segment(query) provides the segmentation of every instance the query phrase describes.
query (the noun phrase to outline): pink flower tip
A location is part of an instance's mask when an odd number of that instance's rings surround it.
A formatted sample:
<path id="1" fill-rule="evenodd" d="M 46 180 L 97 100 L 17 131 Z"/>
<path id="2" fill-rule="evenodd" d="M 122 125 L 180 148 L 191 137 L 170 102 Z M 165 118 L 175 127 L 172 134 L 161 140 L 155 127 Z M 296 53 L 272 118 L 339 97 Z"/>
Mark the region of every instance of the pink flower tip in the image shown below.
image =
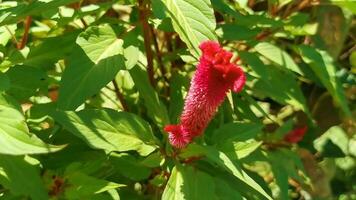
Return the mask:
<path id="1" fill-rule="evenodd" d="M 304 127 L 297 128 L 287 133 L 284 138 L 285 141 L 291 143 L 296 143 L 300 142 L 303 138 L 308 129 L 308 127 L 306 126 L 302 126 Z"/>
<path id="2" fill-rule="evenodd" d="M 168 132 L 169 134 L 168 138 L 170 142 L 174 147 L 179 148 L 183 148 L 187 146 L 190 142 L 190 139 L 184 130 L 183 130 L 181 125 L 167 125 L 164 127 L 164 131 Z"/>
<path id="3" fill-rule="evenodd" d="M 172 145 L 177 148 L 183 148 L 187 146 L 187 144 L 191 143 L 194 137 L 201 135 L 215 114 L 218 107 L 224 100 L 228 91 L 230 90 L 237 92 L 241 91 L 246 81 L 246 77 L 240 66 L 235 63 L 231 62 L 233 54 L 223 49 L 217 42 L 211 41 L 205 41 L 199 45 L 202 52 L 197 69 L 191 81 L 191 85 L 187 96 L 185 100 L 183 111 L 180 117 L 180 123 L 177 125 L 169 125 L 165 126 L 164 130 L 169 133 L 169 140 Z"/>

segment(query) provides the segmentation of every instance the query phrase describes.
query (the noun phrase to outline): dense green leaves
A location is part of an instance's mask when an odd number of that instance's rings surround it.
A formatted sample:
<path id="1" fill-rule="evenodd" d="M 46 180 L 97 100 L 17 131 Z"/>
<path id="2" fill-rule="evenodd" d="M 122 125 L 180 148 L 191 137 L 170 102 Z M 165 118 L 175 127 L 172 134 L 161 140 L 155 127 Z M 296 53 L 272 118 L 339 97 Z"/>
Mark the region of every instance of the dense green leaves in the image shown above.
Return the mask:
<path id="1" fill-rule="evenodd" d="M 44 200 L 49 199 L 43 183 L 40 176 L 40 172 L 38 166 L 38 161 L 30 157 L 16 156 L 0 155 L 0 184 L 11 191 L 14 195 L 22 195 L 29 196 L 33 199 Z"/>
<path id="2" fill-rule="evenodd" d="M 321 136 L 314 141 L 314 147 L 325 156 L 330 157 L 342 157 L 349 154 L 349 139 L 345 133 L 341 128 L 337 126 L 333 126 L 328 130 Z"/>
<path id="3" fill-rule="evenodd" d="M 57 61 L 66 57 L 70 55 L 75 44 L 76 37 L 77 37 L 79 32 L 77 31 L 71 33 L 65 34 L 55 37 L 47 38 L 43 40 L 40 44 L 30 47 L 30 51 L 26 59 L 18 62 L 22 62 L 26 65 L 37 67 L 47 68 L 52 65 Z M 52 49 L 60 49 L 60 51 L 52 51 Z"/>
<path id="4" fill-rule="evenodd" d="M 191 51 L 194 56 L 197 56 L 201 53 L 198 47 L 201 42 L 207 40 L 217 40 L 214 30 L 216 25 L 214 14 L 211 5 L 210 0 L 163 0 L 170 18 L 171 18 L 175 31 L 179 34 L 180 38 L 185 42 Z"/>
<path id="5" fill-rule="evenodd" d="M 124 153 L 120 154 L 114 153 L 110 155 L 110 161 L 116 169 L 117 169 L 118 173 L 122 173 L 122 175 L 127 177 L 133 180 L 139 181 L 142 180 L 147 179 L 151 172 L 150 168 L 147 167 L 140 163 L 138 159 L 133 156 L 129 154 Z"/>
<path id="6" fill-rule="evenodd" d="M 31 154 L 48 153 L 57 151 L 63 148 L 63 146 L 56 146 L 47 144 L 40 140 L 36 135 L 30 134 L 27 126 L 25 122 L 25 118 L 20 110 L 21 109 L 14 100 L 10 97 L 4 94 L 0 94 L 0 144 L 0 153 L 3 154 L 20 155 L 27 154 Z"/>
<path id="7" fill-rule="evenodd" d="M 124 0 L 38 0 L 0 1 L 0 199 L 67 200 L 108 200 L 131 199 L 193 200 L 208 199 L 218 200 L 269 199 L 355 199 L 356 139 L 354 122 L 356 70 L 354 2 L 333 0 L 326 2 L 279 0 L 264 1 L 192 0 Z M 214 95 L 221 85 L 194 79 L 197 68 L 211 71 L 205 78 L 222 78 L 213 69 L 225 69 L 225 55 L 219 53 L 207 56 L 216 62 L 224 61 L 222 65 L 199 64 L 201 53 L 198 45 L 207 40 L 214 40 L 233 54 L 231 61 L 242 67 L 247 79 L 242 91 L 237 93 L 228 91 L 225 99 L 217 108 L 214 96 L 201 95 L 199 88 L 192 94 L 189 85 L 196 82 Z M 180 125 L 183 138 L 195 135 L 184 149 L 171 146 L 172 134 L 165 131 L 168 124 L 180 124 L 182 112 L 198 118 L 211 112 L 210 108 L 216 111 L 203 131 L 199 133 Z M 183 111 L 185 102 L 191 95 L 198 96 L 192 105 L 201 113 Z M 221 81 L 229 80 L 231 71 L 227 71 Z M 195 127 L 201 124 L 188 124 Z"/>
<path id="8" fill-rule="evenodd" d="M 93 194 L 98 194 L 123 186 L 123 185 L 108 181 L 95 178 L 79 172 L 76 172 L 72 173 L 68 173 L 66 178 L 68 179 L 69 188 L 66 189 L 65 193 L 65 197 L 68 199 L 80 199 L 93 198 Z"/>
<path id="9" fill-rule="evenodd" d="M 169 119 L 167 111 L 164 104 L 161 102 L 157 94 L 150 84 L 147 74 L 144 70 L 138 66 L 138 65 L 134 67 L 129 71 L 132 78 L 138 91 L 139 91 L 140 96 L 144 101 L 146 107 L 148 111 L 148 113 L 150 117 L 158 126 L 162 127 L 166 124 L 169 124 Z"/>
<path id="10" fill-rule="evenodd" d="M 346 114 L 350 115 L 350 110 L 349 110 L 345 96 L 342 90 L 342 87 L 340 82 L 336 76 L 336 69 L 334 65 L 331 57 L 325 51 L 317 50 L 308 46 L 302 45 L 298 49 L 303 59 L 311 68 L 339 105 Z"/>
<path id="11" fill-rule="evenodd" d="M 259 53 L 273 62 L 283 67 L 291 70 L 299 74 L 303 74 L 302 73 L 298 67 L 288 53 L 279 48 L 272 44 L 265 42 L 260 42 L 254 47 L 258 53 Z"/>
<path id="12" fill-rule="evenodd" d="M 264 65 L 257 55 L 251 53 L 245 52 L 240 52 L 241 59 L 248 64 L 253 70 L 258 78 L 255 78 L 254 89 L 263 94 L 270 97 L 275 100 L 281 103 L 286 104 L 290 104 L 302 110 L 308 114 L 309 110 L 306 104 L 304 96 L 293 74 L 280 70 L 269 65 Z"/>
<path id="13" fill-rule="evenodd" d="M 16 21 L 29 15 L 34 15 L 47 11 L 51 9 L 56 9 L 61 6 L 80 1 L 78 0 L 35 0 L 29 4 L 23 3 L 19 3 L 17 6 L 1 10 L 0 11 L 0 25 L 15 23 Z"/>
<path id="14" fill-rule="evenodd" d="M 217 165 L 218 167 L 234 176 L 248 186 L 249 190 L 251 190 L 255 192 L 258 192 L 261 198 L 272 199 L 269 194 L 267 194 L 261 186 L 256 182 L 240 167 L 234 164 L 228 156 L 222 152 L 219 151 L 212 147 L 195 145 L 191 145 L 180 155 L 185 158 L 186 158 L 194 156 L 206 156 L 209 162 L 210 162 Z"/>
<path id="15" fill-rule="evenodd" d="M 156 149 L 155 139 L 150 127 L 145 121 L 134 115 L 129 113 L 116 111 L 108 109 L 103 109 L 101 110 L 83 110 L 76 113 L 72 111 L 62 112 L 57 112 L 53 114 L 55 119 L 66 129 L 85 141 L 90 146 L 97 149 L 102 149 L 109 152 L 112 151 L 124 151 L 135 150 L 142 155 L 147 155 Z"/>
<path id="16" fill-rule="evenodd" d="M 43 90 L 46 88 L 47 84 L 47 79 L 48 79 L 44 71 L 40 70 L 40 69 L 28 66 L 14 66 L 7 71 L 6 74 L 9 78 L 11 87 L 8 89 L 7 93 L 20 100 L 25 100 L 32 96 L 36 94 L 37 91 L 41 89 Z"/>
<path id="17" fill-rule="evenodd" d="M 70 110 L 74 109 L 84 102 L 87 98 L 97 93 L 100 89 L 113 80 L 115 76 L 120 69 L 125 69 L 125 65 L 123 55 L 123 46 L 122 48 L 123 41 L 117 37 L 113 28 L 108 25 L 102 25 L 98 26 L 92 27 L 79 35 L 76 41 L 77 45 L 69 59 L 69 64 L 62 76 L 58 105 L 62 109 Z"/>

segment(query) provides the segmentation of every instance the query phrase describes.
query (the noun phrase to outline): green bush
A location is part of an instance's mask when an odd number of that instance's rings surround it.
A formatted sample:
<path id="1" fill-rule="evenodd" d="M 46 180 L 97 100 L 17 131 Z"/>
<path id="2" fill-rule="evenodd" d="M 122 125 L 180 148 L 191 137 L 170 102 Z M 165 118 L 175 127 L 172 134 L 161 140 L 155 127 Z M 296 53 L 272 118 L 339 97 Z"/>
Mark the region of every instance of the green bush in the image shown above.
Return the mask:
<path id="1" fill-rule="evenodd" d="M 356 78 L 356 28 L 355 23 L 356 1 L 319 0 L 237 0 L 34 0 L 0 1 L 0 199 L 24 199 L 42 200 L 49 199 L 145 199 L 182 200 L 219 199 L 223 200 L 252 199 L 356 199 L 356 124 L 355 120 Z M 215 41 L 234 54 L 233 58 L 246 74 L 247 82 L 240 93 L 229 92 L 203 133 L 183 148 L 174 148 L 169 141 L 166 125 L 179 123 L 185 100 L 202 53 L 198 45 L 207 40 Z M 193 106 L 201 106 L 207 97 L 203 95 Z M 207 113 L 195 111 L 194 117 L 198 118 Z"/>

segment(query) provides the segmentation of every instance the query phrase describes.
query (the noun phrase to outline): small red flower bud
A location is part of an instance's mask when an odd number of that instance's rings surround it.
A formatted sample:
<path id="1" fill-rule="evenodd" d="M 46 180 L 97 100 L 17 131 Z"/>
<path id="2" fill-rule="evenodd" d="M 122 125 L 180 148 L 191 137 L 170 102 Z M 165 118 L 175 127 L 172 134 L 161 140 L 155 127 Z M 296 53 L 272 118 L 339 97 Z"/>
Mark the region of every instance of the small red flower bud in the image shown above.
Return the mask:
<path id="1" fill-rule="evenodd" d="M 297 143 L 302 140 L 304 136 L 307 131 L 307 126 L 304 126 L 300 128 L 297 128 L 291 131 L 285 135 L 284 139 L 286 142 L 293 143 Z"/>

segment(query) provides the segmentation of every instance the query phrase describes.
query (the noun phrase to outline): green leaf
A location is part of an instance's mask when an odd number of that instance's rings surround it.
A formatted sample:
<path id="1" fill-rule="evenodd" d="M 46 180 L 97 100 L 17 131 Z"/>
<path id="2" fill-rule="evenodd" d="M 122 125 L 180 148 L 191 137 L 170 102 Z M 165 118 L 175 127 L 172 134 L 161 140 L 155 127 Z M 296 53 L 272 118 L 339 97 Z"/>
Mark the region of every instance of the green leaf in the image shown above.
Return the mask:
<path id="1" fill-rule="evenodd" d="M 75 172 L 73 173 L 66 174 L 66 177 L 68 181 L 68 186 L 70 186 L 65 189 L 65 193 L 64 196 L 68 199 L 74 200 L 87 199 L 91 199 L 92 196 L 96 194 L 102 193 L 119 187 L 123 187 L 125 185 L 115 183 L 113 182 L 109 182 L 109 181 L 92 177 L 80 172 Z"/>
<path id="2" fill-rule="evenodd" d="M 17 156 L 1 155 L 0 153 L 0 181 L 1 185 L 10 190 L 12 194 L 19 195 L 24 195 L 29 196 L 33 199 L 40 200 L 47 200 L 48 196 L 43 183 L 40 176 L 40 171 L 37 166 L 34 165 L 29 162 L 30 157 Z"/>
<path id="3" fill-rule="evenodd" d="M 159 127 L 163 127 L 164 125 L 169 124 L 169 118 L 167 110 L 165 106 L 160 100 L 157 93 L 151 85 L 148 79 L 147 72 L 144 70 L 138 65 L 137 65 L 130 70 L 129 71 L 131 76 L 135 84 L 135 86 L 139 92 L 140 96 L 144 101 L 144 103 L 148 111 L 149 116 Z"/>
<path id="4" fill-rule="evenodd" d="M 267 42 L 260 42 L 254 47 L 256 51 L 273 62 L 287 69 L 289 69 L 301 75 L 303 75 L 303 74 L 297 65 L 288 53 L 276 46 Z"/>
<path id="5" fill-rule="evenodd" d="M 75 31 L 70 33 L 64 34 L 56 37 L 52 37 L 44 39 L 41 44 L 30 46 L 30 51 L 27 57 L 23 62 L 26 65 L 37 67 L 42 67 L 44 68 L 53 65 L 57 61 L 64 58 L 70 54 L 75 44 L 76 37 L 78 36 L 79 31 Z"/>
<path id="6" fill-rule="evenodd" d="M 279 193 L 279 199 L 289 199 L 288 190 L 289 189 L 288 184 L 288 178 L 290 177 L 298 181 L 299 182 L 305 182 L 305 181 L 300 175 L 300 171 L 304 171 L 304 167 L 301 160 L 300 159 L 299 155 L 287 149 L 277 149 L 279 150 L 269 152 L 267 153 L 267 157 L 270 163 L 273 174 L 277 184 L 280 190 Z"/>
<path id="7" fill-rule="evenodd" d="M 299 45 L 298 49 L 302 57 L 303 61 L 309 65 L 318 77 L 322 83 L 330 93 L 334 99 L 340 106 L 345 113 L 350 116 L 351 114 L 347 104 L 347 101 L 341 84 L 336 75 L 336 68 L 334 64 L 333 65 L 333 60 L 331 56 L 329 56 L 327 52 L 313 48 L 309 46 L 303 45 Z"/>
<path id="8" fill-rule="evenodd" d="M 227 143 L 222 146 L 218 147 L 217 148 L 226 154 L 229 158 L 234 159 L 241 159 L 246 157 L 256 150 L 262 143 L 261 141 L 258 141 L 252 139 L 242 142 L 236 141 Z"/>
<path id="9" fill-rule="evenodd" d="M 253 123 L 239 122 L 233 122 L 235 123 L 231 123 L 225 124 L 214 131 L 212 138 L 212 141 L 218 145 L 216 146 L 223 146 L 226 142 L 233 141 L 243 141 L 254 138 L 258 135 L 257 134 L 261 133 L 262 131 L 263 126 L 260 124 Z"/>
<path id="10" fill-rule="evenodd" d="M 180 115 L 182 111 L 184 104 L 184 96 L 185 96 L 184 92 L 186 92 L 188 87 L 189 87 L 189 80 L 185 77 L 182 75 L 178 73 L 173 73 L 171 79 L 170 88 L 170 99 L 169 112 L 170 118 L 173 123 L 177 123 Z"/>
<path id="11" fill-rule="evenodd" d="M 0 92 L 8 90 L 10 87 L 10 80 L 8 76 L 5 73 L 1 73 L 0 71 Z"/>
<path id="12" fill-rule="evenodd" d="M 63 6 L 72 3 L 80 1 L 78 0 L 35 0 L 37 1 L 33 1 L 30 3 L 20 3 L 17 6 L 6 9 L 0 10 L 0 26 L 7 24 L 15 23 L 19 20 L 26 17 L 26 16 L 37 15 L 44 12 L 45 11 Z"/>
<path id="13" fill-rule="evenodd" d="M 227 172 L 231 174 L 255 191 L 262 197 L 270 200 L 272 199 L 269 194 L 265 192 L 263 188 L 256 182 L 240 167 L 236 165 L 222 152 L 221 152 L 214 148 L 209 146 L 201 146 L 194 144 L 189 145 L 180 155 L 180 156 L 184 158 L 188 158 L 192 156 L 206 156 L 209 161 L 217 165 L 222 169 Z"/>
<path id="14" fill-rule="evenodd" d="M 47 86 L 47 76 L 45 72 L 37 68 L 28 66 L 14 66 L 9 69 L 6 73 L 10 80 L 11 85 L 7 93 L 19 100 L 26 100 L 30 97 L 36 94 L 36 92 L 40 89 L 46 88 Z"/>
<path id="15" fill-rule="evenodd" d="M 233 186 L 227 183 L 226 180 L 222 179 L 217 176 L 214 177 L 216 195 L 220 198 L 217 199 L 226 200 L 243 200 L 243 199 L 238 190 L 237 190 L 235 185 L 233 185 Z"/>
<path id="16" fill-rule="evenodd" d="M 117 38 L 115 31 L 108 25 L 92 26 L 79 35 L 76 41 L 77 45 L 73 50 L 73 53 L 69 59 L 69 64 L 65 70 L 62 77 L 58 101 L 58 107 L 62 109 L 71 110 L 76 108 L 84 102 L 89 97 L 97 93 L 103 87 L 113 80 L 120 69 L 125 69 L 124 57 L 123 56 L 124 50 L 122 46 L 123 44 L 123 40 Z"/>
<path id="17" fill-rule="evenodd" d="M 344 157 L 344 156 L 349 154 L 349 148 L 348 150 L 349 141 L 348 137 L 344 130 L 341 127 L 337 126 L 333 126 L 313 142 L 314 143 L 314 147 L 325 156 L 332 157 Z"/>
<path id="18" fill-rule="evenodd" d="M 153 153 L 148 156 L 143 160 L 139 163 L 142 165 L 147 167 L 152 168 L 158 167 L 164 163 L 165 159 L 161 153 L 160 152 L 156 152 L 154 153 Z"/>
<path id="19" fill-rule="evenodd" d="M 263 125 L 259 124 L 240 122 L 233 123 L 225 124 L 218 129 L 215 130 L 212 137 L 212 141 L 216 144 L 216 148 L 221 151 L 225 153 L 232 159 L 239 159 L 243 158 L 247 156 L 258 148 L 262 143 L 251 138 L 255 138 L 258 134 L 262 132 Z"/>
<path id="20" fill-rule="evenodd" d="M 138 181 L 146 179 L 150 176 L 151 172 L 150 168 L 146 167 L 140 163 L 140 161 L 132 155 L 125 153 L 117 154 L 119 153 L 114 153 L 110 155 L 109 161 L 112 163 L 116 170 L 124 176 L 136 181 Z"/>
<path id="21" fill-rule="evenodd" d="M 215 30 L 216 24 L 213 10 L 211 5 L 210 0 L 163 0 L 164 3 L 167 9 L 168 14 L 172 21 L 174 29 L 179 35 L 182 40 L 186 43 L 192 54 L 197 58 L 200 53 L 199 46 L 202 41 L 211 40 L 217 40 L 214 30 Z"/>
<path id="22" fill-rule="evenodd" d="M 295 80 L 295 76 L 291 73 L 286 72 L 269 65 L 265 65 L 260 59 L 257 55 L 247 52 L 239 52 L 241 59 L 248 64 L 253 70 L 256 74 L 257 77 L 253 79 L 254 83 L 253 90 L 257 91 L 262 94 L 269 97 L 282 104 L 289 104 L 293 105 L 297 108 L 301 109 L 310 116 L 310 111 L 306 105 L 306 101 L 297 81 Z"/>
<path id="23" fill-rule="evenodd" d="M 240 25 L 234 24 L 224 24 L 220 26 L 223 34 L 222 33 L 222 38 L 228 40 L 250 40 L 255 38 L 261 31 L 260 29 L 252 29 L 252 30 L 248 27 Z"/>
<path id="24" fill-rule="evenodd" d="M 12 25 L 5 26 L 1 26 L 0 29 L 0 45 L 4 46 L 8 43 L 12 36 L 10 35 L 13 34 L 14 34 L 17 28 L 17 25 L 16 24 L 12 24 Z"/>
<path id="25" fill-rule="evenodd" d="M 53 113 L 53 117 L 66 129 L 86 142 L 90 146 L 96 149 L 102 149 L 108 151 L 124 151 L 135 150 L 142 155 L 145 156 L 154 151 L 158 147 L 154 144 L 156 142 L 149 124 L 137 116 L 136 115 L 124 112 L 118 112 L 110 109 L 96 110 L 87 109 L 77 112 L 70 111 L 64 112 L 59 112 Z"/>
<path id="26" fill-rule="evenodd" d="M 32 154 L 48 153 L 58 151 L 65 147 L 63 146 L 56 146 L 47 144 L 43 142 L 38 138 L 34 135 L 31 135 L 25 122 L 25 119 L 18 104 L 11 98 L 3 94 L 0 94 L 0 153 L 3 154 L 17 155 Z"/>
<path id="27" fill-rule="evenodd" d="M 162 200 L 198 200 L 202 199 L 211 200 L 215 199 L 214 187 L 215 187 L 214 179 L 209 175 L 204 172 L 202 172 L 189 166 L 184 166 L 178 165 L 173 168 L 170 177 L 162 196 Z"/>
<path id="28" fill-rule="evenodd" d="M 354 14 L 356 14 L 356 3 L 355 1 L 347 0 L 331 0 L 332 3 L 339 6 L 339 7 L 348 9 Z"/>

